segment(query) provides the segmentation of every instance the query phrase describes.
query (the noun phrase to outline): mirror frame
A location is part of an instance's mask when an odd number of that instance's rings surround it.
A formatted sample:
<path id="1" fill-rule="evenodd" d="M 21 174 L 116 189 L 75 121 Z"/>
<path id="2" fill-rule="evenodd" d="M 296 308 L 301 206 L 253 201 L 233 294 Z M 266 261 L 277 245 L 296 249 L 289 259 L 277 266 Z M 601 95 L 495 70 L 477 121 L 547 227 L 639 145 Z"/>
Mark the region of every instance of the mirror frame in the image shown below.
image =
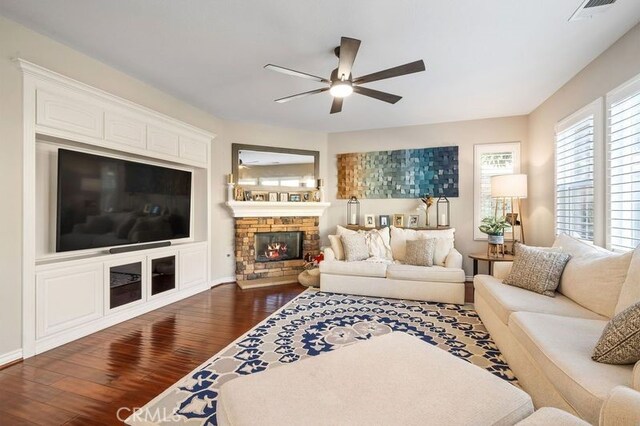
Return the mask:
<path id="1" fill-rule="evenodd" d="M 232 171 L 236 184 L 239 177 L 239 166 L 238 162 L 239 158 L 239 151 L 244 150 L 248 150 L 264 152 L 268 152 L 303 155 L 309 155 L 314 157 L 314 178 L 316 181 L 320 179 L 319 172 L 320 167 L 319 162 L 320 152 L 318 151 L 296 149 L 275 147 L 267 146 L 232 143 Z"/>

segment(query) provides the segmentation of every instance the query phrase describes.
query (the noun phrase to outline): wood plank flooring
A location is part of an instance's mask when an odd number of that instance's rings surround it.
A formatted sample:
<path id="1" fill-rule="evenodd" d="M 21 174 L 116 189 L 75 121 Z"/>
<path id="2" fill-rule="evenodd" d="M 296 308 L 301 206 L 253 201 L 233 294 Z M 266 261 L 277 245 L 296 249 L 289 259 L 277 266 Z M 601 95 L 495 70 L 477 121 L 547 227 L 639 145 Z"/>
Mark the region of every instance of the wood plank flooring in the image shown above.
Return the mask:
<path id="1" fill-rule="evenodd" d="M 134 407 L 140 407 L 303 291 L 304 287 L 297 284 L 241 291 L 235 284 L 226 284 L 127 321 L 6 368 L 0 371 L 0 425 L 104 425 L 121 424 L 116 415 L 119 409 L 124 420 Z"/>

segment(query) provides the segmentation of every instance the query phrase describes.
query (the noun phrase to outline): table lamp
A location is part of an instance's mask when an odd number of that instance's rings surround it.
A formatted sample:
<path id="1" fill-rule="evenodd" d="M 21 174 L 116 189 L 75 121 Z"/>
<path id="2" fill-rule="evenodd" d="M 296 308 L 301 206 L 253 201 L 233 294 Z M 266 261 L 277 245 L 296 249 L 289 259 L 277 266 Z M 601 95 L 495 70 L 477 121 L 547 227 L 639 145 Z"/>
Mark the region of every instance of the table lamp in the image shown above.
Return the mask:
<path id="1" fill-rule="evenodd" d="M 517 226 L 517 214 L 513 211 L 514 199 L 516 199 L 520 216 L 520 231 L 523 245 L 525 241 L 521 203 L 521 199 L 526 198 L 528 194 L 527 181 L 527 174 L 511 174 L 509 175 L 497 175 L 491 177 L 491 194 L 492 198 L 501 198 L 502 202 L 503 216 L 507 217 L 505 211 L 507 198 L 511 198 L 511 219 L 508 220 L 512 227 Z M 495 214 L 497 217 L 497 210 L 498 206 L 496 201 Z"/>

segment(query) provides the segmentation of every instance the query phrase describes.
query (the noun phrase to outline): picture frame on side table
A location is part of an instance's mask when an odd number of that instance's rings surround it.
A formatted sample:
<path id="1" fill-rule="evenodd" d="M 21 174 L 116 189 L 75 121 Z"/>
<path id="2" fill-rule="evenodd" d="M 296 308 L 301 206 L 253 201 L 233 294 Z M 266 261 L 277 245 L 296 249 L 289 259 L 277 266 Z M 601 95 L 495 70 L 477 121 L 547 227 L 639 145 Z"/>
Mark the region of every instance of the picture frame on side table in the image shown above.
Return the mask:
<path id="1" fill-rule="evenodd" d="M 419 223 L 419 215 L 409 215 L 408 224 L 408 228 L 417 228 Z"/>
<path id="2" fill-rule="evenodd" d="M 396 227 L 404 227 L 404 215 L 402 214 L 394 214 L 393 217 L 393 225 Z"/>
<path id="3" fill-rule="evenodd" d="M 278 193 L 276 192 L 270 192 L 268 195 L 268 201 L 271 202 L 277 202 L 278 200 Z"/>
<path id="4" fill-rule="evenodd" d="M 375 216 L 372 214 L 367 214 L 365 215 L 364 216 L 364 227 L 367 228 L 375 228 L 376 224 L 375 220 Z"/>
<path id="5" fill-rule="evenodd" d="M 288 202 L 289 200 L 289 194 L 285 192 L 281 192 L 280 194 L 279 192 L 279 201 L 282 202 Z"/>
<path id="6" fill-rule="evenodd" d="M 380 215 L 379 218 L 379 223 L 381 228 L 388 227 L 390 224 L 390 216 L 388 215 Z"/>

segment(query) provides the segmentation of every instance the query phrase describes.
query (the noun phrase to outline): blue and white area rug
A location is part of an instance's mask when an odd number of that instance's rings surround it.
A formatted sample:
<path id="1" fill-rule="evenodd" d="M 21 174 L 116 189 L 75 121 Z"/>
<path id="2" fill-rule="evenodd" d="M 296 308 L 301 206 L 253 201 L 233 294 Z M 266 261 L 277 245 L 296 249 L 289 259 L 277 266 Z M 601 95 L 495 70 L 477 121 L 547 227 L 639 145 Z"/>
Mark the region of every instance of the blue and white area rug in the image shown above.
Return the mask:
<path id="1" fill-rule="evenodd" d="M 515 384 L 514 376 L 471 305 L 457 305 L 356 296 L 321 292 L 310 289 L 300 295 L 175 384 L 131 416 L 125 423 L 132 425 L 167 424 L 202 425 L 216 425 L 216 403 L 219 389 L 222 384 L 240 376 L 257 373 L 336 349 L 355 342 L 395 331 L 401 331 L 418 337 Z"/>

